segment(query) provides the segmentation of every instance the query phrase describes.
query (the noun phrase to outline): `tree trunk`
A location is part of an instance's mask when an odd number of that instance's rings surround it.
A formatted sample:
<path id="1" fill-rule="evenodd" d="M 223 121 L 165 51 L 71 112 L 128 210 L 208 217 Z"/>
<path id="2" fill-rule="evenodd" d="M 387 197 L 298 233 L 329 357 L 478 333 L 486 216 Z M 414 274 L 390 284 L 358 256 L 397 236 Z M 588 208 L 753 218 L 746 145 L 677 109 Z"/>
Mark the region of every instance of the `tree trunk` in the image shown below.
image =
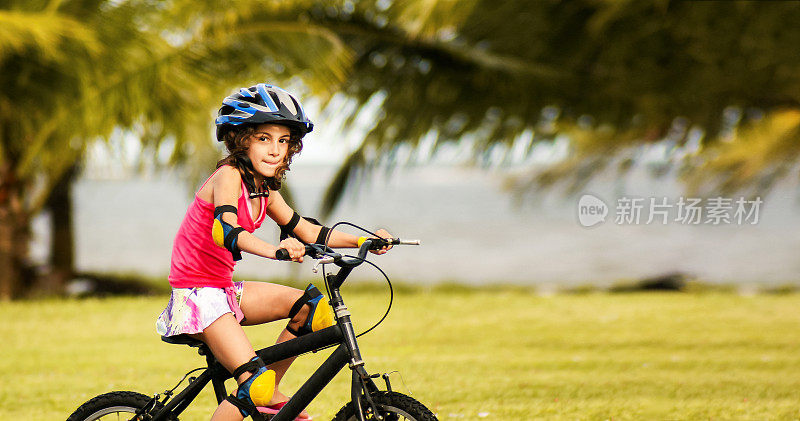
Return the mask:
<path id="1" fill-rule="evenodd" d="M 13 255 L 13 226 L 10 206 L 4 199 L 0 204 L 0 301 L 7 301 L 13 298 L 17 292 L 20 275 L 16 269 Z"/>
<path id="2" fill-rule="evenodd" d="M 51 222 L 50 229 L 51 235 L 49 273 L 40 279 L 37 286 L 36 294 L 51 295 L 58 295 L 63 294 L 67 283 L 74 276 L 74 235 L 72 213 L 72 187 L 79 172 L 79 165 L 72 165 L 64 174 L 54 187 L 45 208 L 51 213 Z"/>
<path id="3" fill-rule="evenodd" d="M 0 162 L 0 301 L 6 301 L 21 296 L 24 290 L 24 285 L 30 281 L 30 271 L 26 269 L 25 260 L 27 256 L 29 235 L 27 223 L 28 219 L 24 216 L 19 194 L 20 188 L 16 175 L 8 162 Z"/>

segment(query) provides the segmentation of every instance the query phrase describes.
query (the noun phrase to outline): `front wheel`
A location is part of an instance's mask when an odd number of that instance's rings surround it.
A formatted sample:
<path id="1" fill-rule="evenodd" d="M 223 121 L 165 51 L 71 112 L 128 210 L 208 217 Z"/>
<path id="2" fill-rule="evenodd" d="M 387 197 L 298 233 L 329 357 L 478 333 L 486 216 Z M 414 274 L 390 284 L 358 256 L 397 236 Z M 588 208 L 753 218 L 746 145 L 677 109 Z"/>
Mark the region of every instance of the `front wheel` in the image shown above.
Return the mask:
<path id="1" fill-rule="evenodd" d="M 152 398 L 140 393 L 124 391 L 116 391 L 97 396 L 81 405 L 74 413 L 70 415 L 67 421 L 87 421 L 129 419 L 139 420 L 139 418 L 133 418 L 134 414 L 140 409 L 146 406 Z"/>
<path id="2" fill-rule="evenodd" d="M 408 396 L 395 392 L 389 392 L 383 391 L 372 394 L 371 396 L 382 417 L 381 419 L 387 421 L 409 420 L 420 421 L 438 421 L 436 417 L 431 411 L 418 401 Z M 352 401 L 339 410 L 332 421 L 357 421 L 358 419 L 353 402 Z M 363 401 L 364 411 L 366 420 L 374 420 L 378 419 L 371 409 L 366 401 Z"/>

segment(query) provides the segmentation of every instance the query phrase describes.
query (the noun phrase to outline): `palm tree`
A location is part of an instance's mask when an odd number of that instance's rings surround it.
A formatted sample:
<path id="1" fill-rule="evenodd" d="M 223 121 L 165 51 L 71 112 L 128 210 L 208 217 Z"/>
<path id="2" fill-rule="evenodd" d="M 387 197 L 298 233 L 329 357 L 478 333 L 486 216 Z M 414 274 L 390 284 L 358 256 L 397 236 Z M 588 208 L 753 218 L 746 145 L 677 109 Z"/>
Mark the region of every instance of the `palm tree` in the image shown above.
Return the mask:
<path id="1" fill-rule="evenodd" d="M 520 186 L 573 180 L 576 186 L 607 165 L 629 166 L 629 160 L 618 158 L 620 152 L 666 139 L 682 146 L 698 129 L 705 139 L 696 153 L 682 155 L 675 165 L 729 176 L 730 186 L 763 185 L 796 169 L 800 80 L 800 57 L 790 53 L 800 41 L 800 32 L 793 23 L 800 17 L 800 7 L 792 3 L 721 3 L 602 1 L 586 0 L 527 2 L 377 0 L 373 1 L 253 1 L 222 4 L 213 1 L 7 0 L 0 2 L 0 77 L 3 83 L 0 104 L 0 266 L 15 268 L 0 275 L 0 299 L 19 292 L 30 218 L 47 203 L 55 185 L 80 161 L 90 141 L 106 139 L 116 126 L 138 133 L 147 148 L 156 148 L 166 139 L 175 140 L 170 163 L 211 162 L 218 156 L 209 139 L 211 114 L 219 97 L 236 85 L 267 78 L 290 83 L 324 99 L 339 90 L 361 106 L 379 98 L 383 107 L 375 126 L 342 166 L 327 192 L 327 210 L 331 209 L 353 171 L 376 164 L 373 156 L 390 163 L 399 147 L 416 147 L 423 134 L 434 137 L 436 147 L 471 136 L 476 159 L 498 147 L 524 142 L 526 150 L 564 134 L 570 138 L 571 154 L 550 168 L 520 179 Z M 755 138 L 758 125 L 764 125 L 777 136 Z M 363 106 L 348 116 L 356 119 Z"/>
<path id="2" fill-rule="evenodd" d="M 25 122 L 3 136 L 2 164 L 7 195 L 0 195 L 0 206 L 10 218 L 0 218 L 0 249 L 0 263 L 15 268 L 0 277 L 0 300 L 21 294 L 30 275 L 23 276 L 30 219 L 46 205 L 55 213 L 53 220 L 69 221 L 69 188 L 90 141 L 107 139 L 117 127 L 138 133 L 146 149 L 156 150 L 165 139 L 175 140 L 169 164 L 190 162 L 204 168 L 218 156 L 209 139 L 209 115 L 198 110 L 213 110 L 222 94 L 235 85 L 265 79 L 287 82 L 325 100 L 350 74 L 353 46 L 344 44 L 342 35 L 358 29 L 358 22 L 350 19 L 351 14 L 391 13 L 394 20 L 410 30 L 398 32 L 394 26 L 354 35 L 371 37 L 391 45 L 403 44 L 410 48 L 439 48 L 424 41 L 438 24 L 452 25 L 464 17 L 469 3 L 448 2 L 444 9 L 435 1 L 422 8 L 417 3 L 399 1 L 387 7 L 383 1 L 354 3 L 257 1 L 231 4 L 226 8 L 214 1 L 173 0 L 168 2 L 92 0 L 36 2 L 10 1 L 0 4 L 0 22 L 27 28 L 29 36 L 0 30 L 0 49 L 0 63 L 9 71 L 4 73 L 9 91 L 0 98 L 5 107 L 0 110 L 4 122 Z M 57 279 L 69 278 L 72 269 L 70 229 L 55 225 L 53 257 L 62 269 Z M 47 107 L 35 106 L 41 98 L 48 98 Z M 22 111 L 30 106 L 38 112 L 32 114 Z M 37 71 L 47 67 L 49 73 Z"/>
<path id="3" fill-rule="evenodd" d="M 0 217 L 0 264 L 4 269 L 0 275 L 0 298 L 7 299 L 15 295 L 23 288 L 22 279 L 29 238 L 29 224 L 34 210 L 41 207 L 43 188 L 36 188 L 48 182 L 48 175 L 62 171 L 62 164 L 77 152 L 69 141 L 70 123 L 49 123 L 62 110 L 68 110 L 73 100 L 80 97 L 81 92 L 78 82 L 81 72 L 86 71 L 88 61 L 100 56 L 101 44 L 96 34 L 74 17 L 55 13 L 52 5 L 38 5 L 4 2 L 0 17 L 0 36 L 3 91 L 0 95 Z"/>
<path id="4" fill-rule="evenodd" d="M 365 104 L 379 92 L 382 104 L 377 123 L 341 167 L 326 196 L 324 211 L 331 211 L 351 175 L 376 164 L 373 156 L 390 165 L 396 151 L 405 147 L 415 148 L 423 135 L 435 139 L 435 147 L 472 137 L 474 158 L 478 163 L 493 150 L 535 150 L 537 145 L 562 136 L 569 140 L 569 155 L 547 168 L 534 167 L 514 181 L 522 191 L 543 186 L 562 186 L 575 191 L 606 167 L 625 172 L 640 149 L 664 141 L 669 166 L 687 176 L 692 189 L 721 193 L 739 190 L 764 192 L 775 180 L 798 175 L 800 121 L 795 117 L 800 109 L 800 56 L 793 53 L 800 38 L 800 30 L 793 22 L 800 18 L 800 4 L 789 2 L 713 2 L 586 0 L 525 2 L 480 0 L 457 5 L 460 17 L 451 25 L 438 24 L 434 17 L 427 30 L 399 18 L 410 9 L 449 13 L 452 2 L 391 2 L 383 11 L 365 6 L 344 19 L 336 13 L 318 15 L 319 21 L 332 28 L 353 49 L 355 78 L 348 78 L 344 89 L 358 104 Z M 692 142 L 700 145 L 689 153 Z"/>
<path id="5" fill-rule="evenodd" d="M 107 139 L 116 127 L 138 132 L 146 146 L 156 148 L 166 139 L 176 140 L 171 160 L 213 160 L 215 154 L 209 143 L 210 111 L 226 90 L 243 80 L 264 79 L 264 58 L 281 54 L 283 70 L 273 72 L 278 76 L 286 71 L 305 74 L 313 90 L 339 79 L 348 56 L 333 37 L 318 28 L 292 26 L 281 18 L 270 20 L 270 11 L 279 16 L 288 12 L 279 4 L 265 4 L 259 10 L 237 9 L 250 20 L 182 13 L 183 23 L 193 23 L 192 30 L 166 25 L 169 14 L 160 12 L 148 1 L 97 1 L 3 2 L 0 9 L 0 63 L 3 87 L 0 97 L 0 246 L 0 274 L 0 300 L 21 295 L 30 285 L 32 274 L 25 268 L 31 219 L 50 201 L 55 187 L 70 177 L 91 141 Z M 189 6 L 189 2 L 160 3 L 178 10 Z"/>

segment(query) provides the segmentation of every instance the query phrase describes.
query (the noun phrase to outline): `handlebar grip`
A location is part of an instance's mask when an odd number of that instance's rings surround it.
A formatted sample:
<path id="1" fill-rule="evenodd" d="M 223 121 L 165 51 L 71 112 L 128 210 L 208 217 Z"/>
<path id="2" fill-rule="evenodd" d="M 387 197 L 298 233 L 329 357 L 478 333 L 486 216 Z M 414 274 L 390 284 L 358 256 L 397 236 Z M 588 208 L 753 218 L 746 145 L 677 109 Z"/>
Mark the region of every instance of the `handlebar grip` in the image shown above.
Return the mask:
<path id="1" fill-rule="evenodd" d="M 283 248 L 279 248 L 275 254 L 275 259 L 281 261 L 290 261 L 291 258 L 287 250 Z M 304 255 L 314 257 L 315 251 L 313 247 L 309 245 L 305 245 L 305 251 Z"/>
<path id="2" fill-rule="evenodd" d="M 382 248 L 391 244 L 389 240 L 378 238 L 371 238 L 371 245 L 368 250 L 379 250 Z"/>
<path id="3" fill-rule="evenodd" d="M 275 253 L 275 259 L 281 261 L 286 261 L 291 260 L 291 258 L 288 251 L 287 250 L 283 248 L 279 248 Z"/>
<path id="4" fill-rule="evenodd" d="M 391 238 L 387 238 L 365 237 L 363 236 L 358 238 L 358 246 L 360 247 L 369 239 L 371 243 L 368 250 L 378 250 L 386 246 L 392 245 L 399 244 L 399 239 Z"/>
<path id="5" fill-rule="evenodd" d="M 420 240 L 402 240 L 398 238 L 376 238 L 368 238 L 372 241 L 372 245 L 370 246 L 370 250 L 377 250 L 390 245 L 420 245 Z M 360 238 L 359 247 L 367 238 L 362 236 L 363 242 Z"/>

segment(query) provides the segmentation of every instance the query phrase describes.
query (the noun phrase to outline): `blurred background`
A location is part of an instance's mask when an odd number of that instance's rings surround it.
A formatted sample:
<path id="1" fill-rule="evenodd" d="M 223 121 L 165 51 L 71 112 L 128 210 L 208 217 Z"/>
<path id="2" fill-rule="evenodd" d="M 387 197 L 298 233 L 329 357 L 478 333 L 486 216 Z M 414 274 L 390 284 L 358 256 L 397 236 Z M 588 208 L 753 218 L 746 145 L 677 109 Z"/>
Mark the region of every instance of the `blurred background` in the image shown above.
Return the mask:
<path id="1" fill-rule="evenodd" d="M 160 278 L 166 288 L 172 239 L 196 190 L 224 153 L 213 137 L 213 118 L 222 98 L 235 88 L 266 81 L 298 95 L 316 126 L 289 173 L 284 193 L 300 213 L 330 224 L 344 220 L 423 241 L 423 247 L 399 249 L 379 261 L 393 279 L 422 284 L 449 282 L 472 285 L 517 284 L 545 291 L 651 280 L 690 280 L 748 288 L 796 285 L 800 279 L 800 204 L 797 193 L 800 168 L 800 3 L 591 0 L 504 1 L 456 0 L 299 1 L 0 0 L 0 300 L 81 292 L 106 278 Z M 248 256 L 236 267 L 238 278 L 265 280 L 311 278 L 310 264 L 291 265 Z M 730 221 L 708 221 L 708 207 L 698 223 L 681 222 L 677 204 L 681 198 L 731 199 Z M 593 194 L 608 207 L 606 221 L 588 228 L 579 222 L 579 197 Z M 614 221 L 620 199 L 643 198 L 641 222 Z M 760 201 L 757 217 L 739 223 L 733 217 L 736 200 Z M 649 199 L 672 205 L 664 222 L 647 223 Z M 258 236 L 277 243 L 278 229 L 267 222 Z"/>

